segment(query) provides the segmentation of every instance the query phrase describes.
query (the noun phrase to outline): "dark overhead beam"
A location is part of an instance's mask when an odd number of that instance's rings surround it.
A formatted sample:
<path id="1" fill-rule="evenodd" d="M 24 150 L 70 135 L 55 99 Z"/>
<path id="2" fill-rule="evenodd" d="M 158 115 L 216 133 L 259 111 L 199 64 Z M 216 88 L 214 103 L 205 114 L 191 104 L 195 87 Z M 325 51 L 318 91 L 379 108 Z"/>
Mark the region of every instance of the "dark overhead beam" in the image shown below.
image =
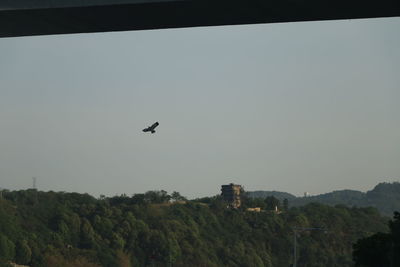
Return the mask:
<path id="1" fill-rule="evenodd" d="M 267 23 L 347 19 L 386 17 L 400 16 L 400 0 L 261 0 L 108 0 L 3 0 L 0 4 L 0 37 L 79 33 L 118 31 L 155 29 L 208 26 Z"/>

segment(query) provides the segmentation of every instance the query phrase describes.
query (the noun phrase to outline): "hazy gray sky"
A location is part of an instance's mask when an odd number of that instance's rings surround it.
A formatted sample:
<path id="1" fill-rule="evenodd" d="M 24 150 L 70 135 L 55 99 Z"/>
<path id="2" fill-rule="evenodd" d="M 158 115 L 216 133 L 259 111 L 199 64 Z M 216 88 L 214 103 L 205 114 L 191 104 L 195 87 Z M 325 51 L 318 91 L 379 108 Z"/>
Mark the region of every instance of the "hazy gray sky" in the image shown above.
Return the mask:
<path id="1" fill-rule="evenodd" d="M 32 177 L 36 176 L 39 190 L 87 192 L 96 196 L 140 193 L 149 190 L 175 190 L 190 198 L 218 194 L 221 184 L 232 182 L 244 185 L 247 190 L 278 190 L 300 195 L 306 191 L 315 194 L 341 189 L 369 190 L 380 181 L 400 181 L 400 18 L 234 26 L 127 32 L 8 38 L 0 39 L 0 187 L 10 189 L 25 189 L 31 187 Z M 141 133 L 142 129 L 155 121 L 161 122 L 155 135 Z"/>

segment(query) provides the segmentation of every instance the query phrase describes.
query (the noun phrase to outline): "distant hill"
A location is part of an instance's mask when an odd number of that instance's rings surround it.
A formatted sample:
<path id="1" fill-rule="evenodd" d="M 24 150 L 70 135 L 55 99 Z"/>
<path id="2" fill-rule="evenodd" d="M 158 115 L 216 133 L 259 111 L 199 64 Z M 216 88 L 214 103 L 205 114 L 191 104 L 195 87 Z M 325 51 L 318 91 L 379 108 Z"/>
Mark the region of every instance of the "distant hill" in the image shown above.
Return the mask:
<path id="1" fill-rule="evenodd" d="M 246 192 L 249 197 L 254 198 L 265 198 L 269 196 L 273 196 L 281 201 L 282 201 L 285 199 L 291 200 L 296 199 L 296 196 L 293 195 L 289 193 L 277 191 L 250 191 Z"/>
<path id="2" fill-rule="evenodd" d="M 312 202 L 322 203 L 333 206 L 335 205 L 342 204 L 350 207 L 354 206 L 361 207 L 375 207 L 384 215 L 392 217 L 394 211 L 400 211 L 400 182 L 394 182 L 392 183 L 381 183 L 377 185 L 371 190 L 366 192 L 366 193 L 354 190 L 340 190 L 315 196 L 303 197 L 296 197 L 289 193 L 273 191 L 261 191 L 247 192 L 248 196 L 254 198 L 264 198 L 268 196 L 273 196 L 281 200 L 287 197 L 290 206 L 302 206 Z"/>
<path id="3" fill-rule="evenodd" d="M 371 206 L 371 204 L 367 201 L 366 197 L 366 193 L 354 190 L 340 190 L 327 193 L 314 196 L 303 197 L 299 197 L 292 201 L 291 204 L 293 206 L 301 206 L 307 204 L 311 202 L 317 202 L 326 204 L 331 205 L 343 204 L 349 206 Z"/>

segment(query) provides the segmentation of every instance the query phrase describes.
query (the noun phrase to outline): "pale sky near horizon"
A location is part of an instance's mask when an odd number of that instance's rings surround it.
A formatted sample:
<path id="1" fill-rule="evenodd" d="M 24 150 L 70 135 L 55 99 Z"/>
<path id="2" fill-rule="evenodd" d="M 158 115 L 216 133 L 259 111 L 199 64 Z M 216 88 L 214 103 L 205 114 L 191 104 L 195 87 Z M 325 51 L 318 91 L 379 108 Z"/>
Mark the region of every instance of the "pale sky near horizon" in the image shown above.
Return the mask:
<path id="1" fill-rule="evenodd" d="M 67 191 L 111 196 L 124 193 L 128 195 L 153 190 L 177 191 L 190 198 L 219 194 L 220 185 L 232 182 L 243 185 L 246 190 L 275 190 L 300 195 L 307 191 L 313 195 L 341 189 L 370 190 L 379 182 L 400 181 L 400 18 L 250 25 L 104 33 L 7 38 L 0 38 L 0 187 L 12 190 L 32 187 L 32 177 L 37 177 L 38 190 Z M 141 130 L 156 121 L 160 122 L 156 135 L 144 134 Z"/>

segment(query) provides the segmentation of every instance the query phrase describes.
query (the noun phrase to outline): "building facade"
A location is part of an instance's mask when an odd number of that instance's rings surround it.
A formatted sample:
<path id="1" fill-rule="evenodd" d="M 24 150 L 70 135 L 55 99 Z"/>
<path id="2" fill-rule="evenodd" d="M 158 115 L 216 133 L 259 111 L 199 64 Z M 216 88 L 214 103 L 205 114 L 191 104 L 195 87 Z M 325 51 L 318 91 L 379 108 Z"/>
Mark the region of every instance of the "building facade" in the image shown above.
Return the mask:
<path id="1" fill-rule="evenodd" d="M 229 206 L 233 208 L 239 208 L 241 204 L 241 197 L 240 195 L 242 190 L 242 186 L 240 185 L 236 185 L 232 183 L 228 184 L 230 185 L 222 185 L 221 188 L 221 194 L 224 201 L 228 202 Z"/>

